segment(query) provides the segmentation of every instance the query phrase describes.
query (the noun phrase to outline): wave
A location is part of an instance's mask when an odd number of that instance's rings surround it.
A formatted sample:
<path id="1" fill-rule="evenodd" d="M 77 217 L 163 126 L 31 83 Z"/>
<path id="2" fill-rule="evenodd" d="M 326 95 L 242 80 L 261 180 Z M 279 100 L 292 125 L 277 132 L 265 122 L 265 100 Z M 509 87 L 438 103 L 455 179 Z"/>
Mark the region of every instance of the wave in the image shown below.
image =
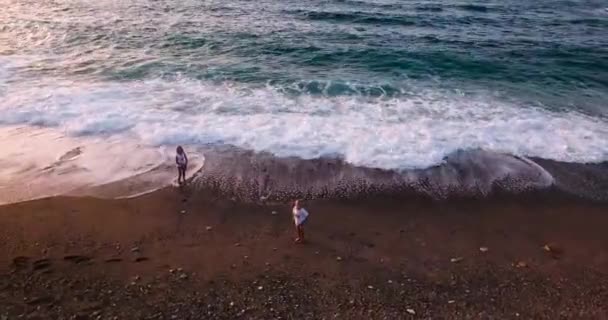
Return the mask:
<path id="1" fill-rule="evenodd" d="M 445 156 L 459 150 L 480 149 L 530 157 L 538 157 L 571 162 L 600 162 L 608 159 L 608 127 L 605 119 L 591 117 L 575 112 L 552 112 L 538 107 L 522 105 L 482 93 L 465 93 L 426 86 L 409 85 L 400 95 L 371 97 L 356 94 L 335 96 L 285 93 L 285 88 L 269 86 L 255 87 L 226 83 L 221 84 L 183 79 L 172 81 L 157 79 L 148 81 L 87 83 L 56 80 L 13 83 L 0 100 L 0 124 L 55 127 L 69 136 L 125 136 L 151 146 L 184 144 L 189 145 L 232 145 L 244 149 L 271 153 L 277 156 L 310 159 L 329 157 L 338 158 L 357 166 L 386 169 L 403 169 L 426 168 L 443 163 Z"/>

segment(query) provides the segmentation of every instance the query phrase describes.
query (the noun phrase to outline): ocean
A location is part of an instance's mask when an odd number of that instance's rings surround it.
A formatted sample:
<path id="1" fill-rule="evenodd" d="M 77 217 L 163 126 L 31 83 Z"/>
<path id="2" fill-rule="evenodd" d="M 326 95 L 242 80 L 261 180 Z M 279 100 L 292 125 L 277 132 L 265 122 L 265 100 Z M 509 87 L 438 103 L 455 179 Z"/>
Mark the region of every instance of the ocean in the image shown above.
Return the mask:
<path id="1" fill-rule="evenodd" d="M 603 0 L 478 1 L 434 0 L 345 0 L 277 1 L 208 0 L 58 1 L 0 0 L 0 195 L 2 203 L 110 184 L 138 177 L 137 193 L 170 184 L 176 174 L 171 164 L 175 146 L 183 144 L 192 156 L 192 167 L 203 179 L 223 177 L 232 185 L 244 182 L 262 194 L 297 188 L 302 195 L 328 194 L 327 189 L 361 180 L 366 185 L 435 185 L 444 191 L 464 188 L 489 193 L 496 183 L 510 177 L 518 181 L 516 190 L 557 185 L 576 194 L 608 199 L 608 3 Z M 340 169 L 325 170 L 329 162 Z"/>

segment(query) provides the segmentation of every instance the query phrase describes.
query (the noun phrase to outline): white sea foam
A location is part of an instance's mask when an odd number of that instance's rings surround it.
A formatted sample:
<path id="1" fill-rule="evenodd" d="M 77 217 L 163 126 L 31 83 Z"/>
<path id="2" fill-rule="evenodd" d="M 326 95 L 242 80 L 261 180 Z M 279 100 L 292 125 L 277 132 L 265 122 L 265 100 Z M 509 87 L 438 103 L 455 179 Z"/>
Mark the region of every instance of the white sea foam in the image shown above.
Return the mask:
<path id="1" fill-rule="evenodd" d="M 441 163 L 445 155 L 460 149 L 477 148 L 526 156 L 535 156 L 570 162 L 596 162 L 608 160 L 608 124 L 606 120 L 575 113 L 551 112 L 540 108 L 516 105 L 478 94 L 474 96 L 426 89 L 412 95 L 390 98 L 367 98 L 351 96 L 326 97 L 305 95 L 290 97 L 271 87 L 255 88 L 226 84 L 221 85 L 189 80 L 168 81 L 159 79 L 141 82 L 119 82 L 83 83 L 61 81 L 32 83 L 12 83 L 0 100 L 0 124 L 43 126 L 55 128 L 69 136 L 123 136 L 150 146 L 185 144 L 229 144 L 258 151 L 267 151 L 279 156 L 294 156 L 306 159 L 328 156 L 338 156 L 355 165 L 392 169 L 422 168 Z"/>

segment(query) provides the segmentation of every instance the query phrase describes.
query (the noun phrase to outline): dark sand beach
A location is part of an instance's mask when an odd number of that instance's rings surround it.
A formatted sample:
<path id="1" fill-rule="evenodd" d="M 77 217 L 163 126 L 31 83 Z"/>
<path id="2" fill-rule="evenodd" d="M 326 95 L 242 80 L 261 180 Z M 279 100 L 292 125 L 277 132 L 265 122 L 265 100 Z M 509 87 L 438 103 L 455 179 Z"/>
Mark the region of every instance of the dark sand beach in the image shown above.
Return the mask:
<path id="1" fill-rule="evenodd" d="M 305 207 L 312 213 L 306 227 L 307 244 L 295 244 L 289 205 L 241 204 L 213 194 L 168 188 L 132 199 L 106 200 L 83 197 L 58 197 L 0 206 L 0 318 L 5 319 L 543 319 L 608 319 L 608 245 L 606 205 L 553 197 L 435 201 L 420 199 L 370 199 L 353 201 L 321 200 L 307 202 Z"/>

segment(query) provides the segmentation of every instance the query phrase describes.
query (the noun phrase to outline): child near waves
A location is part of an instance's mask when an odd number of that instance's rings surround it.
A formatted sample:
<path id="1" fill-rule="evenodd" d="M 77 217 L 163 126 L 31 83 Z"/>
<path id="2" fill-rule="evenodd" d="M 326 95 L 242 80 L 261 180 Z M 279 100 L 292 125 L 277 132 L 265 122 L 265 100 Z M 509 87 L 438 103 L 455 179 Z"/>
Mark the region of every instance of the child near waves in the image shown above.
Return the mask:
<path id="1" fill-rule="evenodd" d="M 176 150 L 176 156 L 175 158 L 177 166 L 178 172 L 178 184 L 186 183 L 185 175 L 187 168 L 188 163 L 188 159 L 185 152 L 181 146 L 178 146 Z"/>

